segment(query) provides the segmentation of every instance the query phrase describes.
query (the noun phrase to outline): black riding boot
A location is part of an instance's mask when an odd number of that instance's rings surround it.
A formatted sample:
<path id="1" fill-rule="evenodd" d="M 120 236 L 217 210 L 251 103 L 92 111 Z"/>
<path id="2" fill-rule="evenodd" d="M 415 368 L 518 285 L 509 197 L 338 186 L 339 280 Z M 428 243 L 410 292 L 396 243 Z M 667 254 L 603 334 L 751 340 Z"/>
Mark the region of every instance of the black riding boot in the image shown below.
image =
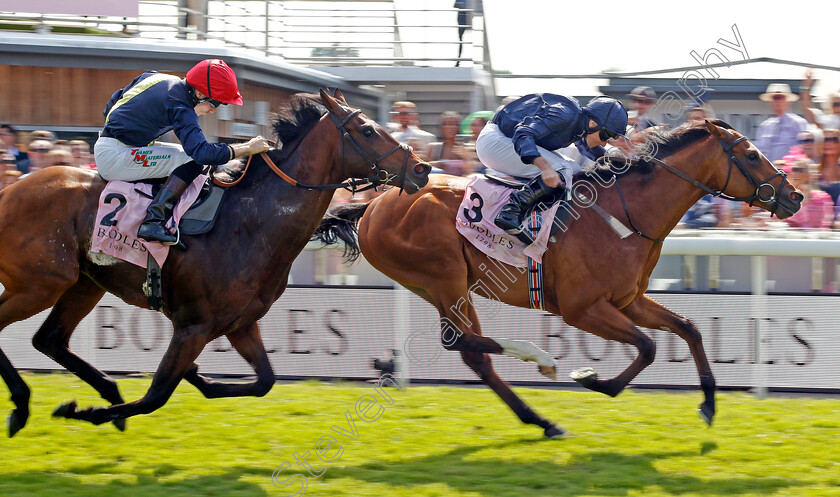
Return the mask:
<path id="1" fill-rule="evenodd" d="M 165 224 L 172 216 L 175 205 L 189 184 L 182 179 L 174 175 L 168 177 L 148 208 L 145 218 L 138 231 L 138 237 L 148 241 L 155 241 L 167 244 L 175 244 L 178 237 L 165 228 Z"/>
<path id="2" fill-rule="evenodd" d="M 556 188 L 549 187 L 542 180 L 540 176 L 538 176 L 515 192 L 511 194 L 509 203 L 504 206 L 494 221 L 495 225 L 501 228 L 510 234 L 517 235 L 522 232 L 521 226 L 525 213 L 535 206 L 541 201 L 552 195 L 559 189 L 565 187 L 562 185 Z"/>

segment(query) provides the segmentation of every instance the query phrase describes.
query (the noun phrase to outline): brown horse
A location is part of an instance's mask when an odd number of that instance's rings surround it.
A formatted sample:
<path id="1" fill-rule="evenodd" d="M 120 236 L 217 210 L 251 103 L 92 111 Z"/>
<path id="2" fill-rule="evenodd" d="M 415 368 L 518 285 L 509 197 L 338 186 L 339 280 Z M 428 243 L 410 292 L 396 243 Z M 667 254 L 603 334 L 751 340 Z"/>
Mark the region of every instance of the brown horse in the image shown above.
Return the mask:
<path id="1" fill-rule="evenodd" d="M 213 232 L 186 239 L 189 251 L 171 251 L 162 273 L 164 313 L 174 324 L 174 335 L 144 398 L 125 404 L 113 380 L 72 352 L 67 345 L 74 329 L 108 290 L 133 306 L 149 307 L 142 289 L 146 271 L 129 263 L 113 260 L 112 265 L 99 265 L 89 253 L 99 195 L 106 182 L 90 171 L 59 167 L 46 169 L 0 192 L 0 280 L 5 288 L 0 298 L 0 329 L 51 307 L 51 312 L 32 340 L 35 347 L 94 387 L 113 406 L 78 409 L 74 401 L 61 405 L 53 415 L 99 423 L 113 421 L 123 430 L 126 417 L 152 412 L 164 405 L 183 377 L 208 397 L 265 396 L 275 380 L 256 322 L 284 292 L 292 262 L 308 242 L 328 206 L 338 183 L 348 178 L 366 178 L 375 183 L 394 183 L 412 194 L 426 184 L 431 167 L 393 139 L 380 125 L 347 106 L 339 91 L 333 99 L 321 89 L 320 102 L 327 110 L 324 114 L 315 96 L 297 96 L 273 124 L 283 149 L 269 151 L 268 156 L 290 179 L 284 180 L 256 156 L 247 175 L 225 195 Z M 258 373 L 253 383 L 217 383 L 199 375 L 194 361 L 208 342 L 224 335 Z M 23 427 L 28 419 L 30 390 L 0 350 L 0 373 L 8 386 L 15 406 L 8 420 L 10 437 Z"/>
<path id="2" fill-rule="evenodd" d="M 699 414 L 710 424 L 715 413 L 715 382 L 698 331 L 689 319 L 668 309 L 645 295 L 648 279 L 659 257 L 662 239 L 673 229 L 687 210 L 704 195 L 710 192 L 731 200 L 744 200 L 788 218 L 799 209 L 802 196 L 750 142 L 721 120 L 679 127 L 672 132 L 651 136 L 647 144 L 657 151 L 621 173 L 603 171 L 577 175 L 573 197 L 583 194 L 592 202 L 575 205 L 577 214 L 564 232 L 558 231 L 543 258 L 545 310 L 563 317 L 568 324 L 599 336 L 635 346 L 639 354 L 629 367 L 613 379 L 600 379 L 589 367 L 572 373 L 573 378 L 587 388 L 615 397 L 655 358 L 655 343 L 637 327 L 671 331 L 687 341 L 697 367 L 705 398 Z M 493 266 L 489 259 L 456 231 L 455 218 L 468 180 L 444 175 L 434 176 L 419 195 L 408 197 L 389 192 L 367 204 L 353 204 L 331 211 L 315 235 L 326 242 L 341 238 L 356 256 L 359 250 L 372 265 L 435 306 L 442 319 L 444 348 L 459 351 L 465 363 L 526 423 L 541 426 L 548 437 L 562 436 L 566 431 L 540 416 L 527 406 L 494 371 L 489 354 L 503 354 L 538 363 L 540 372 L 552 378 L 557 374 L 552 356 L 529 342 L 483 337 L 470 296 L 470 289 L 485 272 L 479 269 Z M 501 275 L 481 281 L 488 294 L 512 306 L 530 307 L 527 278 L 508 279 Z M 601 215 L 604 211 L 634 230 L 622 240 Z M 515 268 L 507 266 L 509 275 L 521 274 Z M 353 235 L 358 222 L 358 245 Z"/>

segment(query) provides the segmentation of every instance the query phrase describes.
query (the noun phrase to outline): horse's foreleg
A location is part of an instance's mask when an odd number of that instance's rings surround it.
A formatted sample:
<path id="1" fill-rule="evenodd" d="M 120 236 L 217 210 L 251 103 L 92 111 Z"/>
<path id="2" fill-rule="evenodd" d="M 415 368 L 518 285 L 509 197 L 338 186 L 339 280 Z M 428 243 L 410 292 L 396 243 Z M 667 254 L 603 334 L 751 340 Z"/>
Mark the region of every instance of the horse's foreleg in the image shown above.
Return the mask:
<path id="1" fill-rule="evenodd" d="M 699 331 L 689 319 L 674 312 L 644 294 L 632 302 L 623 312 L 638 325 L 652 329 L 657 329 L 674 333 L 687 342 L 698 371 L 701 387 L 705 398 L 699 409 L 699 415 L 711 426 L 715 412 L 715 395 L 716 383 L 707 358 Z"/>
<path id="2" fill-rule="evenodd" d="M 206 325 L 176 328 L 169 346 L 154 376 L 150 387 L 144 397 L 136 401 L 105 407 L 91 407 L 79 410 L 75 401 L 66 402 L 55 409 L 52 416 L 89 421 L 96 425 L 141 414 L 148 414 L 162 407 L 169 399 L 179 383 L 189 370 L 207 343 Z"/>
<path id="3" fill-rule="evenodd" d="M 25 426 L 29 416 L 29 401 L 31 391 L 2 350 L 0 350 L 0 375 L 8 387 L 15 407 L 7 418 L 8 430 L 8 436 L 12 437 Z M 48 295 L 23 294 L 19 293 L 14 294 L 5 290 L 0 297 L 0 331 L 12 323 L 25 319 L 49 307 L 52 301 Z"/>
<path id="4" fill-rule="evenodd" d="M 35 348 L 49 357 L 87 383 L 97 391 L 101 397 L 112 404 L 122 404 L 124 401 L 119 391 L 116 381 L 71 351 L 69 347 L 69 341 L 77 325 L 96 305 L 106 292 L 86 276 L 81 276 L 79 280 L 59 298 L 46 320 L 33 337 L 32 342 Z M 122 431 L 126 430 L 125 420 L 115 420 L 114 425 Z"/>
<path id="5" fill-rule="evenodd" d="M 599 380 L 595 371 L 590 368 L 583 368 L 570 374 L 572 379 L 589 389 L 612 396 L 616 396 L 646 367 L 653 362 L 655 355 L 655 343 L 635 326 L 632 322 L 613 305 L 602 298 L 589 307 L 581 316 L 576 316 L 567 320 L 568 324 L 606 339 L 613 340 L 633 345 L 638 349 L 639 353 L 637 357 L 624 371 L 614 378 L 609 380 Z"/>
<path id="6" fill-rule="evenodd" d="M 257 378 L 254 382 L 246 383 L 229 383 L 217 382 L 198 374 L 198 365 L 194 364 L 184 378 L 196 387 L 203 394 L 208 398 L 234 397 L 241 396 L 255 396 L 260 397 L 266 395 L 275 384 L 275 377 L 260 334 L 258 324 L 255 322 L 228 335 L 231 344 L 252 367 L 257 374 Z"/>

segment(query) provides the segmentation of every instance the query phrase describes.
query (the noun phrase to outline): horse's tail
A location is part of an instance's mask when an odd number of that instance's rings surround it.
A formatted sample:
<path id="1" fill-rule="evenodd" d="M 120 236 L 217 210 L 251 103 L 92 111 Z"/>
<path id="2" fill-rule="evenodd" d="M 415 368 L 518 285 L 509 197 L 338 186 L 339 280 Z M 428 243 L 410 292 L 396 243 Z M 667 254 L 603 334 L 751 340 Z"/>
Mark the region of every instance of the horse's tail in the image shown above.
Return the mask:
<path id="1" fill-rule="evenodd" d="M 357 238 L 357 224 L 368 207 L 369 203 L 351 203 L 337 205 L 329 209 L 312 236 L 312 240 L 317 240 L 328 246 L 336 244 L 341 240 L 344 244 L 344 262 L 352 262 L 357 260 L 361 253 Z"/>

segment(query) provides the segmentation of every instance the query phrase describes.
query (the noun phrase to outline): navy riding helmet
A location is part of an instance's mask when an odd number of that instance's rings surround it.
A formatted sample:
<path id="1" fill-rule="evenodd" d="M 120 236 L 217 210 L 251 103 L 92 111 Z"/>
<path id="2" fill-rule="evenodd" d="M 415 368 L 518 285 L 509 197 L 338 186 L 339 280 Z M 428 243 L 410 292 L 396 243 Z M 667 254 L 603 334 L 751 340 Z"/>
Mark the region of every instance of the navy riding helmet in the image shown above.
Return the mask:
<path id="1" fill-rule="evenodd" d="M 618 100 L 608 97 L 602 96 L 591 99 L 582 109 L 585 115 L 595 122 L 598 126 L 591 128 L 587 128 L 587 133 L 601 131 L 601 139 L 605 141 L 610 138 L 614 138 L 619 136 L 623 137 L 628 124 L 628 113 L 624 106 Z"/>

